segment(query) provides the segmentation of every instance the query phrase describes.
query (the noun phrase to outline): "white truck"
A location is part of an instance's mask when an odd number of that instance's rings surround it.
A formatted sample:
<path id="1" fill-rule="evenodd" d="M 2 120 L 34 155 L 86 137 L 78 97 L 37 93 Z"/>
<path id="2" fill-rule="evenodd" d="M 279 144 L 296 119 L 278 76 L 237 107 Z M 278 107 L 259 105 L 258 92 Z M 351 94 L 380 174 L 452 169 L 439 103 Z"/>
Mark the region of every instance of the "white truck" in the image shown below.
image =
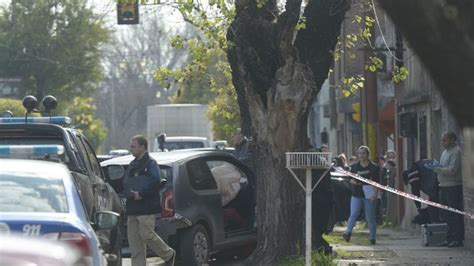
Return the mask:
<path id="1" fill-rule="evenodd" d="M 147 107 L 147 135 L 152 151 L 159 151 L 159 147 L 157 137 L 161 134 L 166 134 L 166 140 L 169 144 L 169 149 L 165 146 L 166 149 L 171 150 L 173 149 L 210 147 L 213 142 L 212 125 L 210 120 L 205 116 L 209 106 L 201 104 L 161 104 Z"/>

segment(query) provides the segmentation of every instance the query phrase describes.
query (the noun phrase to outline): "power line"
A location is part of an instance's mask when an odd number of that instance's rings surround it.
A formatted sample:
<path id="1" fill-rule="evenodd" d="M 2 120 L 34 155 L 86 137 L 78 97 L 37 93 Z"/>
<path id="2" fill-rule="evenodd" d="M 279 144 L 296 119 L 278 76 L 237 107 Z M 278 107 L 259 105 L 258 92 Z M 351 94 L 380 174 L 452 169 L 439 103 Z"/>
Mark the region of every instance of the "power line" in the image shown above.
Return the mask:
<path id="1" fill-rule="evenodd" d="M 388 45 L 383 32 L 382 31 L 379 20 L 377 14 L 375 6 L 374 0 L 371 0 L 372 6 L 374 12 L 374 16 L 376 20 L 376 23 L 380 32 L 380 34 L 384 43 L 384 44 L 387 49 L 387 50 L 392 57 L 396 60 L 400 62 L 403 62 L 403 59 L 398 58 L 395 54 L 393 54 L 389 46 Z"/>

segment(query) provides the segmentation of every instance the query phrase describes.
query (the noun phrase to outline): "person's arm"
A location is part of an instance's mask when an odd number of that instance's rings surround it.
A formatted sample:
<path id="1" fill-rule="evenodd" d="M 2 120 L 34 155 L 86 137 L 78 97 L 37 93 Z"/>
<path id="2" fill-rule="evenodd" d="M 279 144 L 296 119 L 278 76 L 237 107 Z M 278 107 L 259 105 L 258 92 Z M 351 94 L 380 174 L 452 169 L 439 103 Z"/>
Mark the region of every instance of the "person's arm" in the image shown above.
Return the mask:
<path id="1" fill-rule="evenodd" d="M 455 153 L 450 155 L 447 166 L 445 165 L 438 167 L 433 168 L 433 169 L 436 173 L 441 174 L 448 176 L 452 176 L 455 175 L 458 170 L 462 167 L 461 154 L 461 152 L 459 148 Z"/>
<path id="2" fill-rule="evenodd" d="M 361 184 L 363 183 L 358 180 L 352 177 L 351 177 L 349 181 L 352 185 L 363 185 Z M 355 165 L 351 165 L 350 170 L 351 173 L 356 174 L 357 174 L 358 166 L 357 164 L 353 164 Z"/>
<path id="3" fill-rule="evenodd" d="M 160 174 L 160 170 L 158 165 L 155 160 L 150 160 L 148 163 L 148 175 L 151 177 L 149 182 L 138 192 L 141 197 L 145 197 L 150 196 L 156 193 L 158 189 L 161 182 Z"/>

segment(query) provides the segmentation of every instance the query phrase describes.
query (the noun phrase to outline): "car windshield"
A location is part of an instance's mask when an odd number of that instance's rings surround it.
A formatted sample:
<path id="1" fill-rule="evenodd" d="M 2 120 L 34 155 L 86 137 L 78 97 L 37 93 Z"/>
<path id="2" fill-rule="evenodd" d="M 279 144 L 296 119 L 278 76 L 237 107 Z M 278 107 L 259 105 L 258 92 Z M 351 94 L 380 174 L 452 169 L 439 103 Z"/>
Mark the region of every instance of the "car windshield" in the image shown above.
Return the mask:
<path id="1" fill-rule="evenodd" d="M 24 175 L 7 173 L 0 173 L 0 212 L 32 212 L 39 213 L 43 212 L 50 213 L 64 213 L 68 212 L 68 209 L 64 185 L 62 180 L 57 178 L 49 178 L 45 177 Z"/>
<path id="2" fill-rule="evenodd" d="M 189 149 L 200 148 L 204 148 L 204 144 L 203 142 L 195 141 L 186 141 L 184 142 L 165 142 L 164 146 L 168 151 L 180 149 Z"/>

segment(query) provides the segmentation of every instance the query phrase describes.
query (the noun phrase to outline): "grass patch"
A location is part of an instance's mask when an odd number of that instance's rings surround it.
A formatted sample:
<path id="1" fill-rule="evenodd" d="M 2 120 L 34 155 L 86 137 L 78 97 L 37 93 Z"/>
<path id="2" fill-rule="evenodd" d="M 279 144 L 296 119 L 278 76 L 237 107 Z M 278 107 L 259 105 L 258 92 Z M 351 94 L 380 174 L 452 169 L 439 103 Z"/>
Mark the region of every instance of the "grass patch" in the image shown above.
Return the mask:
<path id="1" fill-rule="evenodd" d="M 334 258 L 330 255 L 325 255 L 323 252 L 313 251 L 311 261 L 311 265 L 326 266 L 336 266 L 338 265 L 334 262 Z M 298 257 L 294 256 L 296 257 L 291 257 L 284 260 L 280 263 L 280 266 L 304 266 L 305 264 L 305 258 L 303 257 Z"/>
<path id="2" fill-rule="evenodd" d="M 337 259 L 379 259 L 396 258 L 399 256 L 394 252 L 390 250 L 382 251 L 350 251 L 338 250 L 336 255 Z"/>
<path id="3" fill-rule="evenodd" d="M 342 237 L 343 232 L 332 232 L 332 233 L 328 235 L 324 235 L 323 237 L 329 244 L 334 245 L 346 246 L 351 245 L 361 245 L 365 246 L 370 244 L 369 241 L 367 233 L 353 231 L 351 236 L 351 240 L 350 243 L 345 242 L 343 238 Z"/>

